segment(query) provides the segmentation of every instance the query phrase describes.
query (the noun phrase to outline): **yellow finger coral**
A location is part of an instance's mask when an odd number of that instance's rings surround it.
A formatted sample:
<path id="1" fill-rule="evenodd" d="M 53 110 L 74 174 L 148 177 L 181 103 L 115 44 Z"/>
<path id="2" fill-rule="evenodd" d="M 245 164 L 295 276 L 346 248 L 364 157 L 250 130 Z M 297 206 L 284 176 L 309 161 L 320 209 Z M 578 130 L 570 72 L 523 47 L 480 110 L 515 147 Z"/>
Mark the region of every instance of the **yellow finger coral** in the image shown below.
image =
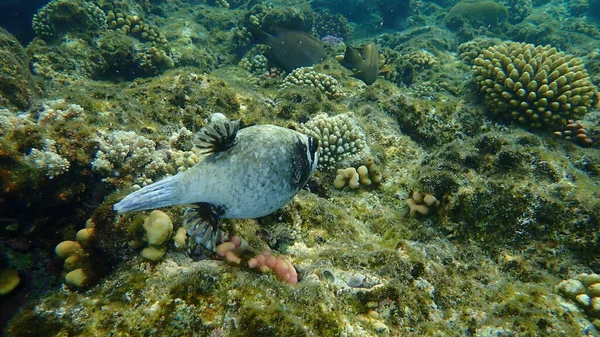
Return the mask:
<path id="1" fill-rule="evenodd" d="M 94 240 L 95 229 L 93 221 L 89 220 L 86 223 L 86 227 L 78 231 L 76 235 L 76 241 L 68 240 L 60 242 L 55 248 L 55 252 L 58 257 L 65 259 L 63 267 L 63 272 L 65 272 L 65 283 L 79 287 L 83 287 L 89 285 L 90 268 L 91 262 L 89 258 L 89 249 Z"/>
<path id="2" fill-rule="evenodd" d="M 148 246 L 143 249 L 141 253 L 141 256 L 149 260 L 156 261 L 161 259 L 166 254 L 168 241 L 171 237 L 173 230 L 173 225 L 171 220 L 167 214 L 159 210 L 153 210 L 146 219 L 143 226 L 146 232 L 145 236 Z"/>
<path id="3" fill-rule="evenodd" d="M 415 216 L 418 214 L 423 215 L 427 215 L 433 208 L 437 208 L 440 204 L 440 202 L 434 195 L 427 193 L 423 193 L 415 191 L 413 192 L 412 197 L 406 200 L 406 204 L 409 208 L 410 216 Z"/>
<path id="4" fill-rule="evenodd" d="M 583 62 L 580 58 L 563 53 L 550 46 L 535 46 L 531 44 L 511 42 L 498 44 L 483 51 L 473 62 L 473 70 L 475 81 L 484 97 L 485 103 L 493 113 L 507 119 L 514 120 L 531 127 L 548 127 L 555 128 L 565 125 L 569 119 L 580 119 L 588 110 L 596 96 L 597 91 L 584 67 Z"/>
<path id="5" fill-rule="evenodd" d="M 369 157 L 364 161 L 364 165 L 359 166 L 358 168 L 350 167 L 343 169 L 338 169 L 333 184 L 336 189 L 343 189 L 347 184 L 350 189 L 356 189 L 361 186 L 370 186 L 374 184 L 376 185 L 381 183 L 383 177 L 373 158 L 374 157 Z"/>
<path id="6" fill-rule="evenodd" d="M 4 269 L 0 271 L 0 296 L 5 295 L 9 293 L 17 287 L 20 283 L 20 277 L 17 271 L 12 269 Z"/>

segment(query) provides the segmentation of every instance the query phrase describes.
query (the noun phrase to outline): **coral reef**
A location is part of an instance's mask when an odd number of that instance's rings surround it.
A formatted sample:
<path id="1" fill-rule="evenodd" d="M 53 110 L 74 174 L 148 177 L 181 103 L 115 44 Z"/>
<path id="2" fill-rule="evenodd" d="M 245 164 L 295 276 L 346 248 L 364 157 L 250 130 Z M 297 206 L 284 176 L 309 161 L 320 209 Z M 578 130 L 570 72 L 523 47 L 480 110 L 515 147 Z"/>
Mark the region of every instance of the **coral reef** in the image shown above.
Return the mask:
<path id="1" fill-rule="evenodd" d="M 317 0 L 311 2 L 311 5 L 319 11 L 326 9 L 333 14 L 339 14 L 354 21 L 360 22 L 362 26 L 370 28 L 374 26 L 396 27 L 400 21 L 408 16 L 411 10 L 411 2 L 404 0 L 377 0 L 373 1 L 355 0 L 348 1 L 336 0 Z M 364 14 L 369 12 L 369 16 Z"/>
<path id="2" fill-rule="evenodd" d="M 316 12 L 315 28 L 317 33 L 319 37 L 331 36 L 335 36 L 340 38 L 344 40 L 348 38 L 351 29 L 346 18 L 340 14 L 334 15 L 330 13 L 326 8 L 325 10 Z"/>
<path id="3" fill-rule="evenodd" d="M 501 43 L 501 41 L 497 39 L 483 38 L 476 38 L 476 39 L 460 44 L 458 47 L 459 58 L 463 61 L 469 65 L 472 65 L 474 60 L 480 55 L 483 50 L 490 48 Z"/>
<path id="4" fill-rule="evenodd" d="M 54 0 L 35 17 L 38 36 L 22 51 L 11 36 L 0 34 L 0 141 L 0 334 L 8 336 L 58 335 L 81 336 L 366 336 L 589 336 L 598 335 L 597 289 L 600 222 L 598 93 L 591 83 L 600 83 L 597 18 L 600 1 L 524 0 L 473 1 L 337 0 L 286 1 L 198 0 L 168 1 L 101 0 L 96 2 Z M 320 139 L 321 167 L 288 205 L 259 219 L 225 219 L 221 223 L 224 232 L 237 234 L 217 246 L 216 255 L 199 249 L 182 226 L 183 205 L 116 216 L 112 205 L 132 190 L 184 170 L 205 158 L 193 150 L 192 137 L 217 111 L 249 125 L 272 124 L 301 131 Z M 376 44 L 380 52 L 380 80 L 366 87 L 331 57 L 286 79 L 266 58 L 260 37 L 289 29 L 322 35 L 329 56 L 339 54 L 344 47 L 339 38 L 352 45 Z M 525 118 L 525 126 L 544 128 L 544 133 L 497 121 Z M 488 115 L 485 108 L 500 109 L 505 95 L 519 104 Z M 528 117 L 528 109 L 539 115 L 540 125 Z M 545 121 L 544 110 L 560 117 Z M 551 102 L 561 104 L 555 114 Z M 8 1 L 8 7 L 26 1 Z M 509 41 L 530 42 L 541 47 Z"/>
<path id="5" fill-rule="evenodd" d="M 511 24 L 515 24 L 519 23 L 533 11 L 533 4 L 531 0 L 505 0 L 501 2 L 507 7 L 509 17 L 508 20 Z"/>
<path id="6" fill-rule="evenodd" d="M 350 189 L 357 189 L 360 185 L 360 176 L 355 167 L 351 167 L 344 169 L 338 169 L 333 184 L 335 188 L 340 189 L 344 188 L 347 184 Z"/>
<path id="7" fill-rule="evenodd" d="M 505 43 L 485 49 L 473 62 L 473 70 L 475 81 L 484 97 L 484 101 L 491 111 L 503 119 L 514 120 L 531 127 L 560 127 L 565 125 L 569 119 L 579 119 L 587 113 L 595 98 L 597 91 L 590 79 L 580 58 L 560 52 L 550 46 L 538 46 L 522 43 Z"/>
<path id="8" fill-rule="evenodd" d="M 154 44 L 167 44 L 167 40 L 157 27 L 146 23 L 137 15 L 126 15 L 122 13 L 114 13 L 111 9 L 106 16 L 106 21 L 109 28 L 123 34 L 129 34 L 137 37 L 142 41 L 148 41 Z"/>
<path id="9" fill-rule="evenodd" d="M 589 7 L 589 1 L 585 0 L 569 0 L 568 3 L 568 8 L 572 15 L 577 16 L 581 16 L 585 14 L 588 11 Z"/>
<path id="10" fill-rule="evenodd" d="M 269 251 L 266 250 L 247 259 L 247 266 L 251 269 L 258 268 L 262 273 L 270 272 L 274 273 L 280 279 L 290 284 L 296 284 L 298 281 L 298 276 L 295 268 L 289 260 L 283 256 L 275 256 Z M 216 254 L 224 259 L 231 264 L 238 265 L 243 261 L 241 255 L 247 255 L 248 251 L 254 254 L 254 250 L 250 248 L 244 240 L 237 236 L 233 236 L 229 240 L 219 244 L 216 248 Z"/>
<path id="11" fill-rule="evenodd" d="M 114 176 L 133 175 L 136 183 L 144 186 L 167 174 L 173 174 L 183 171 L 199 162 L 198 156 L 191 151 L 192 138 L 190 133 L 186 138 L 185 144 L 178 144 L 181 132 L 190 132 L 186 130 L 173 134 L 172 139 L 173 149 L 167 147 L 157 151 L 155 142 L 137 134 L 133 131 L 116 131 L 107 133 L 99 132 L 99 148 L 91 165 L 92 169 L 108 178 Z M 189 149 L 183 151 L 177 148 Z"/>
<path id="12" fill-rule="evenodd" d="M 588 135 L 588 131 L 584 127 L 582 123 L 574 120 L 568 120 L 566 125 L 559 131 L 555 131 L 553 134 L 558 137 L 568 140 L 572 141 L 583 146 L 590 146 L 594 144 L 594 140 Z"/>
<path id="13" fill-rule="evenodd" d="M 333 117 L 323 113 L 316 116 L 309 121 L 301 125 L 301 131 L 319 140 L 320 147 L 319 168 L 326 170 L 332 170 L 342 163 L 344 159 L 364 155 L 364 151 L 368 151 L 364 132 L 349 114 L 340 114 Z"/>
<path id="14" fill-rule="evenodd" d="M 281 256 L 276 257 L 269 252 L 265 250 L 264 252 L 252 258 L 248 262 L 248 266 L 251 268 L 259 268 L 263 272 L 268 272 L 272 271 L 275 275 L 286 282 L 290 284 L 296 284 L 298 281 L 297 277 L 297 273 L 294 267 L 285 257 Z"/>
<path id="15" fill-rule="evenodd" d="M 251 57 L 246 57 L 241 60 L 239 64 L 241 67 L 247 70 L 252 73 L 257 74 L 261 74 L 268 70 L 267 65 L 268 61 L 266 57 L 263 55 L 258 54 Z"/>

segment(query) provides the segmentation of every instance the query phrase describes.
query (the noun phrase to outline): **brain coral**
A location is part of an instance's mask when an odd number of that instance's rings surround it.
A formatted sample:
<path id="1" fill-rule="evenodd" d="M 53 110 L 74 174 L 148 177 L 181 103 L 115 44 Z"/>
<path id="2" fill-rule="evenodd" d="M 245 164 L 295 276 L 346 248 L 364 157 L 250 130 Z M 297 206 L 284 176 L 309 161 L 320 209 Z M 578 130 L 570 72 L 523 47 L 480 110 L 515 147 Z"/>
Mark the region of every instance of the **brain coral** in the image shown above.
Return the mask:
<path id="1" fill-rule="evenodd" d="M 597 92 L 588 75 L 580 58 L 565 54 L 549 46 L 535 46 L 531 44 L 510 42 L 498 44 L 483 51 L 473 62 L 473 70 L 475 81 L 484 97 L 485 103 L 493 113 L 507 119 L 516 120 L 531 127 L 557 127 L 565 125 L 569 119 L 578 119 L 586 113 L 596 96 Z"/>

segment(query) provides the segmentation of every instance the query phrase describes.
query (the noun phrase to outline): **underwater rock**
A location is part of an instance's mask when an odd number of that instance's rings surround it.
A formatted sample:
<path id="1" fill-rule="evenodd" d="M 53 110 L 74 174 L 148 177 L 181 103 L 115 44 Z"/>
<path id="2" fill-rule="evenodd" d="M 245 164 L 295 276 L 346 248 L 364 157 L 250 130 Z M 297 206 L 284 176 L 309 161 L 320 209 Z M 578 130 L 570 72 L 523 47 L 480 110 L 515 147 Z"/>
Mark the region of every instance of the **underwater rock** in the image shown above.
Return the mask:
<path id="1" fill-rule="evenodd" d="M 494 1 L 467 2 L 461 1 L 452 7 L 446 18 L 446 25 L 451 28 L 456 30 L 460 28 L 465 22 L 476 28 L 481 26 L 486 27 L 495 27 L 508 19 L 509 15 L 505 6 Z"/>
<path id="2" fill-rule="evenodd" d="M 36 95 L 36 90 L 32 75 L 28 64 L 29 62 L 23 48 L 13 35 L 8 32 L 4 28 L 0 27 L 0 69 L 2 69 L 0 80 L 0 108 L 17 109 L 25 110 L 31 106 L 33 100 Z"/>

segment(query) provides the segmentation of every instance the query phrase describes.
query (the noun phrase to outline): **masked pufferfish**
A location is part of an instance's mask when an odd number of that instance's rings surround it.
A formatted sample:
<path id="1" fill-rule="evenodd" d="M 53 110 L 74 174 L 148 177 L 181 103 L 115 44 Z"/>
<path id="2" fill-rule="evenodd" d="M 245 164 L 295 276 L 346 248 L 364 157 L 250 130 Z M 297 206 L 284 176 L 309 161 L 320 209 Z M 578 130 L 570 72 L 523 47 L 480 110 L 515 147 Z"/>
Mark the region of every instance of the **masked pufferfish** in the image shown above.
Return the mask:
<path id="1" fill-rule="evenodd" d="M 221 238 L 221 231 L 218 226 L 219 218 L 242 219 L 256 218 L 268 215 L 283 206 L 295 196 L 306 183 L 318 164 L 318 140 L 293 130 L 271 125 L 256 125 L 239 130 L 239 121 L 229 121 L 224 115 L 217 113 L 212 116 L 210 123 L 197 134 L 193 144 L 208 156 L 201 161 L 185 171 L 144 187 L 128 195 L 112 207 L 119 213 L 151 209 L 182 204 L 191 204 L 192 208 L 185 210 L 183 225 L 187 232 L 197 243 L 214 252 L 217 243 Z"/>

